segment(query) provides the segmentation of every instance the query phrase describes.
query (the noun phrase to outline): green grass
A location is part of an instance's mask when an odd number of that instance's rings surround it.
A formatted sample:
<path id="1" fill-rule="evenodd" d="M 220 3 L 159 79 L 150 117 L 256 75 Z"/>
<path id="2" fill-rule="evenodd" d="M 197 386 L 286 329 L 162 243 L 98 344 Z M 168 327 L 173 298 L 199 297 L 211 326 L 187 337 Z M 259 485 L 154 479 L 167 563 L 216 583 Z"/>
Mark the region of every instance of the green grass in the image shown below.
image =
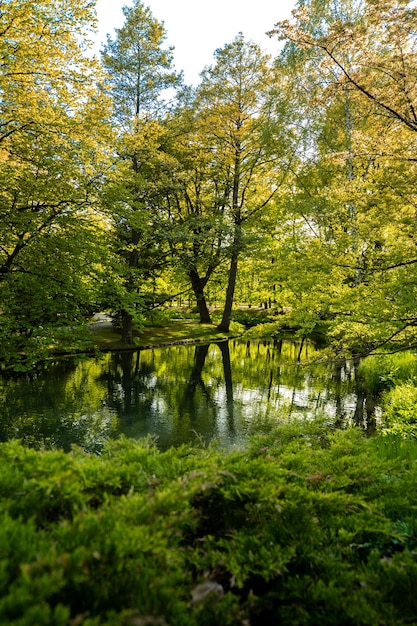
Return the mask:
<path id="1" fill-rule="evenodd" d="M 361 361 L 358 372 L 359 378 L 368 390 L 375 393 L 388 389 L 395 385 L 406 382 L 417 382 L 417 355 L 410 351 L 405 351 L 392 354 L 371 355 Z"/>
<path id="2" fill-rule="evenodd" d="M 397 434 L 386 432 L 385 431 L 384 436 L 375 437 L 371 442 L 377 451 L 378 455 L 383 459 L 391 461 L 397 460 L 417 462 L 417 439 L 414 437 L 408 437 L 404 436 L 404 432 Z"/>
<path id="3" fill-rule="evenodd" d="M 231 326 L 231 331 L 228 333 L 219 332 L 214 324 L 201 324 L 195 321 L 187 320 L 180 320 L 170 321 L 168 325 L 164 327 L 158 326 L 145 326 L 142 331 L 135 334 L 135 347 L 142 347 L 189 342 L 214 341 L 241 334 L 244 328 L 234 322 Z M 120 331 L 113 328 L 100 328 L 92 331 L 92 340 L 95 347 L 102 350 L 113 350 L 126 348 L 126 345 L 120 342 Z"/>

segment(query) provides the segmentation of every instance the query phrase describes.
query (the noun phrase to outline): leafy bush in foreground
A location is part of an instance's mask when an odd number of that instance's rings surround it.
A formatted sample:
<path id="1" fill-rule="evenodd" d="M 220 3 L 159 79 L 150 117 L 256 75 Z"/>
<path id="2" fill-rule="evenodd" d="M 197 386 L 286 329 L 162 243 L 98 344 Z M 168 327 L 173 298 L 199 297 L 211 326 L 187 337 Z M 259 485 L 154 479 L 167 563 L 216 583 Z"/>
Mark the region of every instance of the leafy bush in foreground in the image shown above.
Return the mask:
<path id="1" fill-rule="evenodd" d="M 320 427 L 305 426 L 304 430 L 285 428 L 253 441 L 246 450 L 228 453 L 215 449 L 181 448 L 160 452 L 148 441 L 140 443 L 125 440 L 109 443 L 101 458 L 75 450 L 69 456 L 57 451 L 35 452 L 15 442 L 0 445 L 0 623 L 15 625 L 85 625 L 222 625 L 383 624 L 397 626 L 415 622 L 417 570 L 416 469 L 414 462 L 383 456 L 377 440 L 365 440 L 355 431 L 327 435 Z"/>

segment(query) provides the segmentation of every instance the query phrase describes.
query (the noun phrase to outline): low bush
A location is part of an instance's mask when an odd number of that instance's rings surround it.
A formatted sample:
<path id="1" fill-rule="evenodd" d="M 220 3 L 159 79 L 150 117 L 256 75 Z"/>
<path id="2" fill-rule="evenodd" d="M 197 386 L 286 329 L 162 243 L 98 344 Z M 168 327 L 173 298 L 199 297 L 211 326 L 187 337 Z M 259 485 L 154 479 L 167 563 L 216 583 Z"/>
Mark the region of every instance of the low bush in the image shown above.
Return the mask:
<path id="1" fill-rule="evenodd" d="M 168 307 L 159 307 L 151 310 L 146 313 L 145 326 L 163 327 L 170 324 L 174 320 L 194 319 L 195 317 L 192 313 L 188 312 L 184 309 L 182 309 L 175 307 L 170 308 Z"/>
<path id="2" fill-rule="evenodd" d="M 415 622 L 417 570 L 416 465 L 407 459 L 383 455 L 377 440 L 366 440 L 357 431 L 326 433 L 325 426 L 305 423 L 302 430 L 293 424 L 253 440 L 247 448 L 227 453 L 215 448 L 183 447 L 160 452 L 149 440 L 138 442 L 123 439 L 109 443 L 100 458 L 74 449 L 69 455 L 56 451 L 35 452 L 15 442 L 0 445 L 0 623 L 19 626 L 112 626 L 263 625 L 348 624 L 401 626 Z"/>
<path id="3" fill-rule="evenodd" d="M 269 309 L 270 310 L 248 309 L 239 309 L 237 308 L 233 310 L 232 318 L 234 321 L 239 323 L 246 328 L 250 328 L 259 324 L 263 324 L 277 321 L 277 311 Z"/>

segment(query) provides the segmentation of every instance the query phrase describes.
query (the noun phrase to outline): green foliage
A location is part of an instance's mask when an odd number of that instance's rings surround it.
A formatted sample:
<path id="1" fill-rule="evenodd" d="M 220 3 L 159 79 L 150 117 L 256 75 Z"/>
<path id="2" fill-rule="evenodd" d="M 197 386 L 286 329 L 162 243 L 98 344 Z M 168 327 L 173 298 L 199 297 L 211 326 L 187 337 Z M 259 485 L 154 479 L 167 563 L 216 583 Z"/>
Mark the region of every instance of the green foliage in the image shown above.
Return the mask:
<path id="1" fill-rule="evenodd" d="M 232 320 L 229 325 L 229 329 L 226 333 L 219 330 L 217 331 L 223 336 L 240 336 L 245 332 L 245 328 L 243 324 L 238 321 Z M 211 316 L 214 324 L 219 324 L 221 319 L 217 313 Z"/>
<path id="2" fill-rule="evenodd" d="M 269 323 L 276 322 L 276 315 L 273 311 L 269 310 L 249 309 L 234 309 L 232 316 L 233 321 L 235 321 L 241 324 L 247 328 L 251 328 L 260 324 L 264 324 Z"/>
<path id="3" fill-rule="evenodd" d="M 283 287 L 286 298 L 285 306 L 299 310 L 320 311 L 331 319 L 330 335 L 335 351 L 365 354 L 389 343 L 399 348 L 415 344 L 415 328 L 416 270 L 414 248 L 415 234 L 410 226 L 414 214 L 416 166 L 410 152 L 417 126 L 410 116 L 408 106 L 414 107 L 417 94 L 415 87 L 410 91 L 405 86 L 416 70 L 417 50 L 413 36 L 417 15 L 412 3 L 389 0 L 385 2 L 340 0 L 330 3 L 313 0 L 300 1 L 291 19 L 277 24 L 275 32 L 286 43 L 277 61 L 288 79 L 282 85 L 293 110 L 293 125 L 300 130 L 294 187 L 284 195 L 285 216 L 280 226 L 274 251 L 275 283 Z M 401 84 L 395 79 L 398 75 L 404 76 Z"/>
<path id="4" fill-rule="evenodd" d="M 192 319 L 190 320 L 195 320 L 195 315 L 183 309 L 162 307 L 158 307 L 147 312 L 146 317 L 145 326 L 160 327 L 168 326 L 174 321 Z"/>
<path id="5" fill-rule="evenodd" d="M 404 461 L 411 461 L 415 462 L 417 459 L 417 442 L 416 438 L 404 437 L 402 433 L 396 434 L 385 431 L 383 437 L 377 437 L 372 440 L 373 444 L 381 458 L 387 459 L 391 462 L 395 459 L 400 459 Z"/>
<path id="6" fill-rule="evenodd" d="M 112 625 L 141 623 L 182 625 L 203 624 L 230 625 L 248 621 L 252 624 L 411 624 L 417 609 L 415 597 L 417 529 L 414 512 L 416 504 L 416 465 L 382 455 L 377 445 L 354 431 L 328 434 L 320 423 L 301 428 L 294 424 L 253 440 L 247 449 L 227 454 L 215 449 L 180 448 L 161 453 L 148 441 L 121 440 L 108 444 L 100 458 L 75 450 L 71 453 L 28 451 L 15 442 L 0 446 L 0 598 L 0 622 L 14 625 L 41 626 L 74 623 Z"/>
<path id="7" fill-rule="evenodd" d="M 163 99 L 160 93 L 168 88 L 179 84 L 179 78 L 171 68 L 173 57 L 173 48 L 169 47 L 165 49 L 162 47 L 166 38 L 166 32 L 164 26 L 154 18 L 149 8 L 139 0 L 135 0 L 132 7 L 123 7 L 125 22 L 122 28 L 116 29 L 116 36 L 113 40 L 108 34 L 106 44 L 102 53 L 103 64 L 108 73 L 107 80 L 113 96 L 116 120 L 124 127 L 129 126 L 134 118 L 144 115 L 154 114 Z"/>
<path id="8" fill-rule="evenodd" d="M 272 337 L 282 338 L 288 336 L 295 338 L 308 338 L 313 339 L 319 343 L 326 343 L 327 331 L 327 325 L 315 315 L 303 315 L 295 312 L 274 317 L 270 314 L 266 317 L 266 321 L 252 327 L 246 332 L 245 337 L 257 339 Z"/>
<path id="9" fill-rule="evenodd" d="M 106 121 L 108 105 L 105 95 L 98 89 L 101 73 L 96 61 L 85 56 L 86 34 L 94 21 L 94 5 L 77 0 L 56 0 L 33 3 L 11 0 L 1 6 L 0 21 L 2 119 L 0 137 L 0 359 L 9 360 L 23 350 L 28 359 L 37 352 L 39 359 L 45 355 L 44 328 L 76 324 L 90 313 L 97 301 L 101 280 L 106 264 L 106 223 L 99 204 L 102 172 L 109 166 L 109 152 L 106 144 L 111 133 Z"/>
<path id="10" fill-rule="evenodd" d="M 400 435 L 406 437 L 417 437 L 417 387 L 411 383 L 405 383 L 397 385 L 383 396 L 382 406 L 383 412 L 383 417 L 386 425 L 385 432 Z"/>
<path id="11" fill-rule="evenodd" d="M 396 384 L 404 382 L 413 382 L 417 381 L 417 355 L 409 351 L 391 354 L 371 355 L 360 362 L 358 369 L 358 376 L 363 385 L 371 392 L 376 393 L 389 388 Z"/>
<path id="12" fill-rule="evenodd" d="M 164 202 L 168 175 L 175 166 L 175 160 L 166 151 L 167 133 L 163 120 L 167 112 L 166 89 L 180 85 L 181 79 L 172 68 L 173 53 L 171 48 L 163 48 L 166 37 L 165 27 L 154 18 L 150 10 L 140 0 L 136 0 L 132 7 L 124 7 L 125 23 L 116 33 L 114 40 L 109 36 L 102 52 L 102 61 L 107 72 L 106 83 L 113 101 L 113 112 L 118 138 L 116 151 L 118 156 L 108 181 L 106 200 L 113 219 L 114 271 L 116 277 L 116 293 L 119 297 L 119 310 L 122 316 L 122 342 L 134 345 L 133 330 L 140 327 L 146 298 L 152 291 L 155 279 L 168 264 L 170 234 L 167 228 Z"/>
<path id="13" fill-rule="evenodd" d="M 281 336 L 284 332 L 282 321 L 276 321 L 274 322 L 269 322 L 261 323 L 252 327 L 246 332 L 245 336 L 252 339 L 258 339 L 270 337 L 274 337 Z"/>
<path id="14" fill-rule="evenodd" d="M 2 367 L 6 370 L 11 370 L 15 372 L 25 372 L 32 371 L 48 360 L 52 354 L 71 354 L 90 351 L 89 352 L 93 351 L 95 345 L 90 331 L 84 326 L 61 327 L 55 326 L 56 327 L 43 328 L 41 327 L 33 331 L 30 338 L 26 339 L 24 345 L 24 351 L 21 350 L 21 341 L 16 338 L 3 343 L 0 353 Z"/>

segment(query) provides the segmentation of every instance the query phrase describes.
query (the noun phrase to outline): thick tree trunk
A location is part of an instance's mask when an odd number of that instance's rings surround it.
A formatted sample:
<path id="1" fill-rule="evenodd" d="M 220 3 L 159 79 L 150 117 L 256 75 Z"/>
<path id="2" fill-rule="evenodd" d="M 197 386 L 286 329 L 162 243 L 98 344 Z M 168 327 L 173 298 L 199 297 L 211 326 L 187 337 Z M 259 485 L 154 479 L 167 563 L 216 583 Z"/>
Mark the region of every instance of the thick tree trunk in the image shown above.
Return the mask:
<path id="1" fill-rule="evenodd" d="M 122 324 L 121 343 L 129 345 L 134 345 L 133 334 L 133 320 L 131 315 L 127 311 L 123 310 L 122 313 Z"/>
<path id="2" fill-rule="evenodd" d="M 240 140 L 237 139 L 235 152 L 233 181 L 232 202 L 232 208 L 234 219 L 234 235 L 226 295 L 225 304 L 222 319 L 217 329 L 222 332 L 229 332 L 234 298 L 234 294 L 236 282 L 238 265 L 238 259 L 241 247 L 242 222 L 241 217 L 241 208 L 239 204 L 239 197 L 241 169 L 241 149 Z M 238 128 L 242 127 L 240 122 Z"/>
<path id="3" fill-rule="evenodd" d="M 199 319 L 200 323 L 211 323 L 211 319 L 205 296 L 204 292 L 204 288 L 207 283 L 207 278 L 201 278 L 196 270 L 192 269 L 189 272 L 189 276 L 191 283 L 192 288 L 196 299 L 199 315 Z"/>
<path id="4" fill-rule="evenodd" d="M 217 329 L 222 332 L 229 332 L 230 325 L 233 305 L 235 288 L 236 284 L 238 265 L 238 261 L 240 250 L 241 228 L 240 226 L 236 226 L 232 252 L 229 271 L 225 302 L 222 319 Z"/>
<path id="5" fill-rule="evenodd" d="M 123 344 L 132 345 L 134 344 L 133 337 L 133 317 L 129 312 L 123 309 L 122 312 L 122 328 L 121 341 Z M 132 229 L 131 234 L 131 243 L 134 247 L 130 252 L 128 258 L 128 267 L 130 271 L 134 271 L 139 266 L 139 254 L 136 247 L 139 243 L 140 235 L 139 231 Z M 126 291 L 131 294 L 136 288 L 135 281 L 133 277 L 133 273 L 131 273 L 126 282 Z"/>

